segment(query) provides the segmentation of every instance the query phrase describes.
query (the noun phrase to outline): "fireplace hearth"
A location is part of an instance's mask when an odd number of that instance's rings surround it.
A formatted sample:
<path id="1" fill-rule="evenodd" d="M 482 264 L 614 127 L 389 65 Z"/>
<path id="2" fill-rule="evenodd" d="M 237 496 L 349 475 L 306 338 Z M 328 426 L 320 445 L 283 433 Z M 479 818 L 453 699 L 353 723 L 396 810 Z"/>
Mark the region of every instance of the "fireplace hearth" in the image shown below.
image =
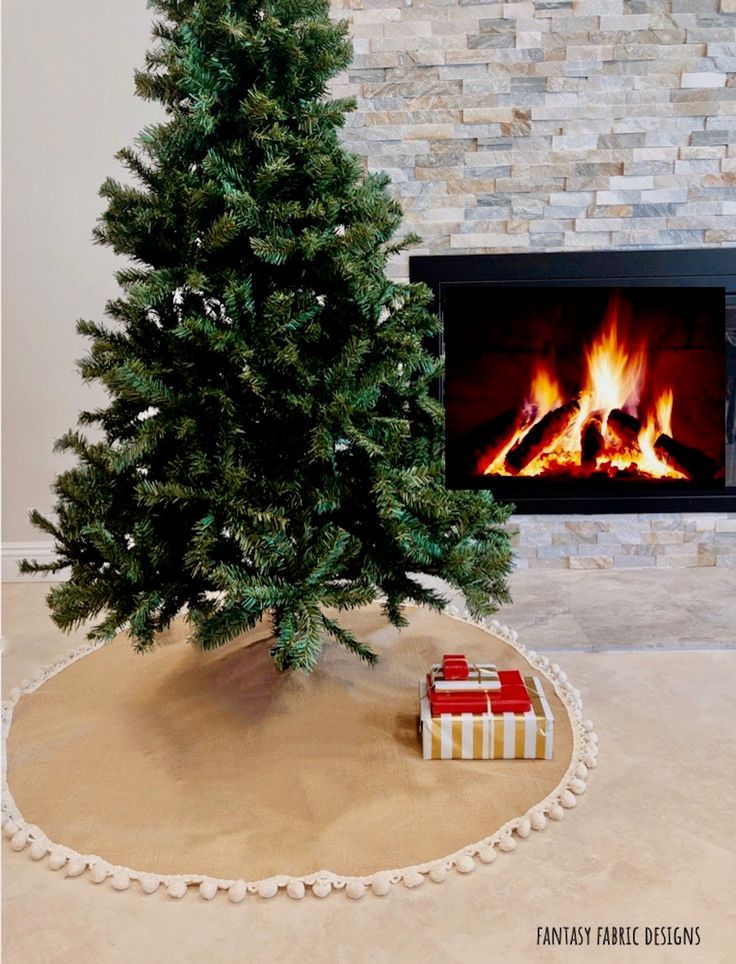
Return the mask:
<path id="1" fill-rule="evenodd" d="M 736 431 L 735 427 L 736 351 L 736 251 L 726 249 L 674 250 L 411 258 L 411 280 L 430 284 L 444 329 L 436 350 L 445 354 L 445 376 L 437 391 L 446 409 L 446 481 L 450 488 L 489 488 L 499 499 L 513 501 L 519 512 L 635 512 L 736 510 Z"/>

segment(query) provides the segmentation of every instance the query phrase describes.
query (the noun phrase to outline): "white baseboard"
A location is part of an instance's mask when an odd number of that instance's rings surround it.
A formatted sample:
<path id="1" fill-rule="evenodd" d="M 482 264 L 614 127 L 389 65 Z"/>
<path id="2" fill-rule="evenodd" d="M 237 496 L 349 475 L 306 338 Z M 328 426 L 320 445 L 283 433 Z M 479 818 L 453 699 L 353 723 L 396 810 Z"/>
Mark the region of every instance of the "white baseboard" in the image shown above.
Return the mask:
<path id="1" fill-rule="evenodd" d="M 67 571 L 51 574 L 19 574 L 18 565 L 21 559 L 35 560 L 40 563 L 52 562 L 56 558 L 53 547 L 53 542 L 32 541 L 34 542 L 2 542 L 2 582 L 21 582 L 41 580 L 66 581 L 68 577 Z"/>

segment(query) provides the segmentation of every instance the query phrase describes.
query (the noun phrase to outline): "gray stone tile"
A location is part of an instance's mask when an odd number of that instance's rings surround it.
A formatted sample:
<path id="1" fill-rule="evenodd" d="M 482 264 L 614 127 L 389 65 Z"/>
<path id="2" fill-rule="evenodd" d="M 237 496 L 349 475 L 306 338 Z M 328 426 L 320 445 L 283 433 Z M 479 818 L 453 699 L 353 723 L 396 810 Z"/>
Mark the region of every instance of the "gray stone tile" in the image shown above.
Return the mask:
<path id="1" fill-rule="evenodd" d="M 716 145 L 729 144 L 731 139 L 728 130 L 719 129 L 721 130 L 699 131 L 693 131 L 690 137 L 690 145 Z"/>
<path id="2" fill-rule="evenodd" d="M 594 555 L 586 555 L 570 556 L 568 566 L 570 569 L 581 570 L 606 569 L 612 568 L 614 561 L 611 556 L 598 554 Z"/>
<path id="3" fill-rule="evenodd" d="M 480 34 L 468 37 L 467 42 L 468 49 L 473 50 L 489 48 L 509 48 L 514 47 L 515 41 L 513 33 L 509 32 L 495 32 L 491 33 Z"/>
<path id="4" fill-rule="evenodd" d="M 620 555 L 614 554 L 612 568 L 619 569 L 637 569 L 656 566 L 656 559 L 653 555 L 651 556 L 627 554 Z"/>
<path id="5" fill-rule="evenodd" d="M 600 135 L 598 139 L 598 148 L 602 150 L 624 148 L 643 147 L 646 141 L 646 134 L 643 132 L 635 132 L 633 133 L 610 134 Z"/>

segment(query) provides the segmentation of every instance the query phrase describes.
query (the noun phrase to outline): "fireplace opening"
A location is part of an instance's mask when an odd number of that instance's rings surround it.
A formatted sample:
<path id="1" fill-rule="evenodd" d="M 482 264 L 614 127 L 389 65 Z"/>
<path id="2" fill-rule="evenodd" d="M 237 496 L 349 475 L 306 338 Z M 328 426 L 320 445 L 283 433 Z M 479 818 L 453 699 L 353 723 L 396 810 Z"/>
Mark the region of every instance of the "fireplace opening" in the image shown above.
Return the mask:
<path id="1" fill-rule="evenodd" d="M 498 500 L 512 502 L 517 513 L 647 513 L 736 511 L 736 250 L 729 248 L 533 252 L 500 254 L 413 256 L 409 260 L 410 280 L 428 285 L 443 326 L 436 340 L 426 346 L 445 358 L 445 375 L 435 383 L 436 396 L 445 408 L 445 484 L 454 489 L 488 488 Z"/>
<path id="2" fill-rule="evenodd" d="M 493 487 L 500 480 L 536 480 L 554 485 L 587 483 L 597 492 L 630 488 L 675 491 L 722 489 L 725 484 L 725 289 L 716 287 L 608 286 L 589 287 L 533 286 L 495 288 L 457 285 L 446 290 L 444 301 L 446 374 L 445 381 L 447 479 L 451 487 Z"/>

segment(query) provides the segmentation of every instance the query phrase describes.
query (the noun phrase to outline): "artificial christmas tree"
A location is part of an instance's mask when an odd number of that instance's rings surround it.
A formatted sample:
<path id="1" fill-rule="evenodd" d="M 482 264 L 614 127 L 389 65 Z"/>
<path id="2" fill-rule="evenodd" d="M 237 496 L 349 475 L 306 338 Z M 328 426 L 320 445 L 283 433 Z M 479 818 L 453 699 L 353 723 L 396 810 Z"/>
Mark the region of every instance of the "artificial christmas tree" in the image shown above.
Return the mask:
<path id="1" fill-rule="evenodd" d="M 376 657 L 323 609 L 361 606 L 379 597 L 392 624 L 403 625 L 402 602 L 409 599 L 441 609 L 447 601 L 416 578 L 417 572 L 441 577 L 463 592 L 473 615 L 489 614 L 505 598 L 511 551 L 503 524 L 509 513 L 486 492 L 448 492 L 443 483 L 443 412 L 430 390 L 442 367 L 425 346 L 439 322 L 427 309 L 427 289 L 395 283 L 386 276 L 386 260 L 406 243 L 391 243 L 402 214 L 387 192 L 386 176 L 362 175 L 359 161 L 340 147 L 337 133 L 352 102 L 326 99 L 326 84 L 352 60 L 346 25 L 331 22 L 324 0 L 155 0 L 157 44 L 136 76 L 137 94 L 163 103 L 168 119 L 141 132 L 136 150 L 124 149 L 117 155 L 140 182 L 137 188 L 107 180 L 100 193 L 109 200 L 95 238 L 133 261 L 115 275 L 123 292 L 105 308 L 116 328 L 81 320 L 77 329 L 92 339 L 91 353 L 79 364 L 84 379 L 102 381 L 111 397 L 107 407 L 80 415 L 80 425 L 100 426 L 100 442 L 69 431 L 56 446 L 75 453 L 79 464 L 56 479 L 56 522 L 32 512 L 32 522 L 55 538 L 58 560 L 49 566 L 24 561 L 22 570 L 56 572 L 71 566 L 71 580 L 52 589 L 48 598 L 55 622 L 65 630 L 102 614 L 89 637 L 107 639 L 127 627 L 138 650 L 145 650 L 178 613 L 185 611 L 196 645 L 217 647 L 272 614 L 276 666 L 312 669 L 326 632 L 370 662 Z"/>

